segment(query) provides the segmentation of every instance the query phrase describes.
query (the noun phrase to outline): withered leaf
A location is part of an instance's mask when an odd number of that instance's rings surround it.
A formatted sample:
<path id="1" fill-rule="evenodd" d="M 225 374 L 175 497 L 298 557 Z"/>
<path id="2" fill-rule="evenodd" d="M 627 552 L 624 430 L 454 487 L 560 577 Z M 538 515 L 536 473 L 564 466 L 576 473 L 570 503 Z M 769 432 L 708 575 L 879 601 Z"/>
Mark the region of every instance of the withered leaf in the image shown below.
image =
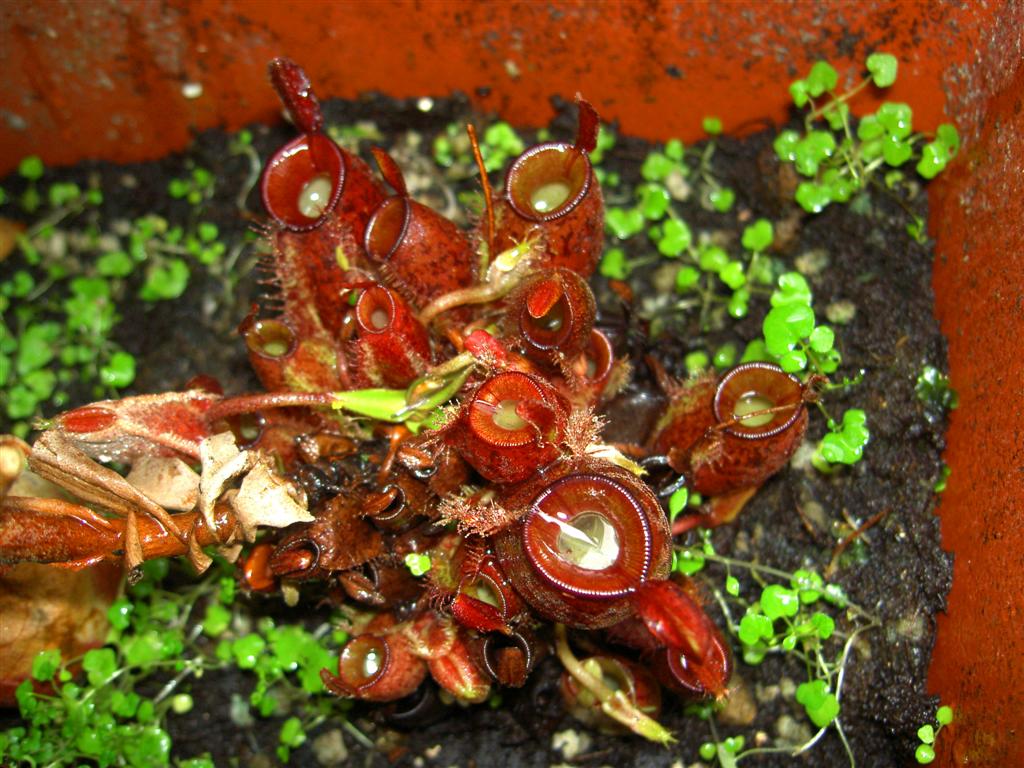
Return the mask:
<path id="1" fill-rule="evenodd" d="M 84 501 L 96 504 L 123 517 L 134 511 L 146 514 L 154 518 L 171 534 L 184 542 L 184 536 L 169 513 L 116 472 L 95 462 L 57 431 L 47 431 L 33 445 L 29 460 L 29 468 L 40 476 L 66 489 Z"/>
<path id="2" fill-rule="evenodd" d="M 168 510 L 189 511 L 195 507 L 199 497 L 200 476 L 179 458 L 147 456 L 137 460 L 126 477 L 127 481 L 158 504 Z"/>
<path id="3" fill-rule="evenodd" d="M 303 497 L 292 483 L 272 470 L 267 460 L 261 460 L 252 467 L 243 479 L 237 494 L 229 501 L 247 541 L 254 541 L 257 527 L 264 526 L 283 528 L 295 523 L 307 523 L 315 520 L 307 508 Z"/>

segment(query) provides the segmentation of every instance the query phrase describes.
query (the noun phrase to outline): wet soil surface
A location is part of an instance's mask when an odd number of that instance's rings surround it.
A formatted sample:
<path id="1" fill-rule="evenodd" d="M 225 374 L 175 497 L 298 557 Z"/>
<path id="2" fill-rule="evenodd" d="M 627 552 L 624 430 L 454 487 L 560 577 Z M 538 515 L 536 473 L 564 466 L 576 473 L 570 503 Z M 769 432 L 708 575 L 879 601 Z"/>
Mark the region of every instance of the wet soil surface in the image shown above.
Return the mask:
<path id="1" fill-rule="evenodd" d="M 774 255 L 785 268 L 805 267 L 818 314 L 855 310 L 847 323 L 834 326 L 844 363 L 835 378 L 863 373 L 863 382 L 828 395 L 827 404 L 833 415 L 855 406 L 866 411 L 872 437 L 862 462 L 827 476 L 798 460 L 767 482 L 733 525 L 715 529 L 712 540 L 718 553 L 786 570 L 827 568 L 839 539 L 874 516 L 882 516 L 841 558 L 832 580 L 881 625 L 862 634 L 848 660 L 842 700 L 842 723 L 858 766 L 904 766 L 916 745 L 915 730 L 932 719 L 936 702 L 924 693 L 936 612 L 942 610 L 951 579 L 950 558 L 940 547 L 933 488 L 939 476 L 944 424 L 915 397 L 915 381 L 925 363 L 945 369 L 945 346 L 932 313 L 931 251 L 907 235 L 908 214 L 886 194 L 872 193 L 855 207 L 833 205 L 815 217 L 800 216 L 778 195 L 779 171 L 771 157 L 772 131 L 739 140 L 721 138 L 713 159 L 714 178 L 737 192 L 736 205 L 725 215 L 701 207 L 697 192 L 675 206 L 694 232 L 714 233 L 737 252 L 741 228 L 762 215 L 790 233 Z M 591 766 L 673 766 L 699 764 L 698 746 L 712 737 L 707 723 L 683 713 L 686 704 L 668 695 L 661 719 L 680 740 L 666 750 L 635 738 L 589 733 L 564 713 L 557 690 L 558 662 L 548 657 L 523 690 L 503 692 L 501 706 L 440 709 L 404 732 L 382 727 L 384 709 L 357 706 L 352 720 L 381 747 L 369 751 L 345 734 L 349 765 L 540 766 L 562 763 Z M 197 372 L 215 376 L 230 393 L 257 388 L 235 328 L 261 290 L 247 270 L 256 260 L 249 244 L 237 256 L 238 281 L 194 269 L 190 288 L 179 301 L 148 304 L 134 299 L 134 284 L 123 296 L 115 339 L 139 361 L 133 393 L 179 388 Z M 752 300 L 749 317 L 737 322 L 718 317 L 702 328 L 695 312 L 676 313 L 657 289 L 676 266 L 653 260 L 633 276 L 634 307 L 626 310 L 601 276 L 592 281 L 603 312 L 600 321 L 635 363 L 634 381 L 607 409 L 612 423 L 641 423 L 664 404 L 643 358 L 651 353 L 674 375 L 684 377 L 683 356 L 692 349 L 714 349 L 727 340 L 742 344 L 759 335 L 768 297 Z M 242 217 L 236 198 L 251 180 L 251 159 L 229 151 L 230 136 L 212 131 L 199 136 L 187 154 L 129 167 L 90 163 L 60 173 L 81 183 L 98 174 L 105 195 L 100 224 L 156 212 L 174 221 L 194 216 L 186 202 L 168 200 L 167 180 L 185 176 L 194 165 L 212 170 L 218 182 L 201 218 L 216 223 L 230 250 L 259 219 Z M 488 122 L 471 114 L 464 100 L 437 100 L 426 113 L 414 103 L 376 99 L 325 104 L 328 124 L 345 125 L 371 120 L 381 135 L 372 142 L 393 148 L 414 189 L 436 207 L 452 212 L 451 198 L 438 190 L 439 171 L 428 158 L 430 142 L 451 122 Z M 246 695 L 253 682 L 240 673 L 208 675 L 191 689 L 197 706 L 189 715 L 170 720 L 175 755 L 186 757 L 209 751 L 219 765 L 275 764 L 276 721 L 237 729 L 227 715 L 232 694 Z M 720 737 L 743 734 L 748 745 L 799 743 L 815 733 L 791 690 L 808 677 L 802 663 L 788 655 L 770 655 L 759 667 L 736 662 L 748 708 L 716 726 Z M 621 137 L 601 166 L 622 176 L 618 190 L 605 189 L 608 203 L 625 205 L 651 144 Z M 834 729 L 801 758 L 767 754 L 743 759 L 749 765 L 841 766 L 849 762 Z M 253 145 L 262 159 L 292 135 L 286 126 L 252 126 Z M 696 577 L 717 620 L 722 618 L 711 591 L 722 589 L 725 572 L 712 564 Z M 310 742 L 338 724 L 325 724 L 292 757 L 293 765 L 317 765 Z M 641 260 L 655 252 L 642 233 L 624 245 L 631 258 Z M 559 139 L 574 135 L 574 119 L 565 111 L 550 129 Z M 813 413 L 806 441 L 813 446 L 827 430 L 823 417 Z M 758 586 L 743 569 L 734 569 L 744 595 L 754 599 Z M 665 330 L 652 341 L 647 333 L 654 316 Z M 8 178 L 3 186 L 16 197 L 21 181 Z M 926 201 L 921 194 L 910 205 L 924 217 Z M 255 194 L 241 197 L 250 211 L 259 210 Z M 88 392 L 72 392 L 72 402 L 90 400 Z M 620 429 L 616 439 L 639 439 Z M 312 609 L 291 611 L 299 621 Z"/>

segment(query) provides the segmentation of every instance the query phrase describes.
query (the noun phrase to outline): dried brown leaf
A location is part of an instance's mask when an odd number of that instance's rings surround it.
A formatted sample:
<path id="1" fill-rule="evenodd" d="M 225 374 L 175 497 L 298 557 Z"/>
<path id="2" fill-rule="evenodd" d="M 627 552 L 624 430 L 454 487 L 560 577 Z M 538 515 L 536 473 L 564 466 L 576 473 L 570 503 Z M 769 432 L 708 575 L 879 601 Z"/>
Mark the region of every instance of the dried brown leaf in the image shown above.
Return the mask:
<path id="1" fill-rule="evenodd" d="M 137 489 L 118 473 L 95 462 L 58 432 L 48 430 L 37 440 L 29 457 L 29 466 L 36 474 L 66 489 L 84 501 L 96 504 L 120 516 L 126 516 L 133 511 L 146 514 L 157 520 L 165 530 L 184 542 L 184 535 L 166 510 Z"/>
<path id="2" fill-rule="evenodd" d="M 147 456 L 137 460 L 126 477 L 127 481 L 158 504 L 168 510 L 189 511 L 193 509 L 198 501 L 200 477 L 188 464 L 178 458 Z"/>
<path id="3" fill-rule="evenodd" d="M 260 460 L 245 476 L 237 493 L 231 500 L 231 506 L 242 529 L 243 537 L 248 541 L 254 541 L 256 530 L 259 526 L 282 528 L 298 522 L 309 523 L 315 520 L 306 507 L 304 495 L 289 481 L 271 469 L 268 461 Z"/>

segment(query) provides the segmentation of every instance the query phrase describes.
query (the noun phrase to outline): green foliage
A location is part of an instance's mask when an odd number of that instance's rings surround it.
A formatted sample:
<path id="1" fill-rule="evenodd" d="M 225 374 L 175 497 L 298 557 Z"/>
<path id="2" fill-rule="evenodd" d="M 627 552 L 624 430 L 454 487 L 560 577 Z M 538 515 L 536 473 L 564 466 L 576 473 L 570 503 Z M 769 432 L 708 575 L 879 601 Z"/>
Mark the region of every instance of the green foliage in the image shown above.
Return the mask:
<path id="1" fill-rule="evenodd" d="M 913 112 L 907 104 L 884 102 L 876 112 L 862 117 L 854 133 L 849 116 L 849 102 L 868 85 L 886 89 L 895 82 L 899 64 L 891 54 L 876 52 L 868 56 L 866 62 L 867 76 L 848 91 L 837 92 L 838 74 L 827 62 L 819 61 L 813 65 L 807 77 L 793 82 L 790 90 L 795 106 L 807 109 L 803 131 L 785 130 L 774 141 L 775 154 L 783 161 L 793 163 L 797 172 L 806 178 L 797 187 L 795 199 L 806 212 L 818 213 L 833 202 L 848 202 L 881 172 L 902 167 L 917 157 L 916 170 L 921 177 L 929 180 L 943 170 L 959 148 L 959 137 L 954 126 L 945 123 L 939 127 L 933 140 L 926 142 L 923 134 L 913 132 Z"/>
<path id="2" fill-rule="evenodd" d="M 481 138 L 480 150 L 484 160 L 484 165 L 488 172 L 500 170 L 506 166 L 510 160 L 522 153 L 525 148 L 525 144 L 511 125 L 503 121 L 498 121 L 488 127 Z"/>
<path id="3" fill-rule="evenodd" d="M 866 415 L 862 409 L 849 409 L 843 415 L 842 423 L 838 425 L 833 422 L 829 424 L 831 431 L 823 437 L 816 454 L 830 464 L 842 463 L 847 465 L 855 463 L 861 459 L 864 448 L 870 439 L 870 434 L 866 424 Z"/>
<path id="4" fill-rule="evenodd" d="M 670 522 L 674 522 L 676 518 L 686 507 L 689 497 L 688 488 L 682 487 L 673 492 L 669 499 L 668 505 Z"/>
<path id="5" fill-rule="evenodd" d="M 714 188 L 709 191 L 708 196 L 709 201 L 716 211 L 721 213 L 725 213 L 732 209 L 735 202 L 735 194 L 733 190 L 728 188 Z"/>
<path id="6" fill-rule="evenodd" d="M 834 333 L 828 325 L 818 325 L 811 303 L 812 296 L 805 278 L 795 271 L 781 276 L 771 297 L 772 308 L 763 321 L 765 348 L 786 372 L 796 373 L 809 369 L 821 375 L 833 373 L 841 362 L 841 356 L 834 346 Z"/>
<path id="7" fill-rule="evenodd" d="M 664 217 L 669 208 L 671 198 L 667 190 L 662 186 L 655 184 L 648 183 L 637 188 L 638 207 L 642 215 L 649 221 L 658 221 Z"/>
<path id="8" fill-rule="evenodd" d="M 915 759 L 920 764 L 930 764 L 935 758 L 934 744 L 941 730 L 953 721 L 953 711 L 951 707 L 943 705 L 938 708 L 935 715 L 935 725 L 925 724 L 918 729 L 917 734 L 920 743 L 915 751 Z"/>
<path id="9" fill-rule="evenodd" d="M 695 291 L 703 293 L 705 302 L 714 295 L 721 284 L 730 293 L 726 301 L 728 313 L 736 319 L 747 315 L 751 293 L 770 283 L 772 272 L 771 260 L 762 253 L 770 247 L 773 237 L 773 229 L 769 220 L 759 219 L 743 231 L 742 243 L 747 253 L 739 259 L 732 258 L 722 247 L 708 243 L 695 244 L 695 238 L 690 228 L 683 219 L 673 218 L 664 223 L 656 243 L 659 252 L 666 257 L 683 259 L 689 262 L 676 273 L 675 288 L 680 294 Z"/>
<path id="10" fill-rule="evenodd" d="M 408 553 L 404 559 L 404 563 L 412 575 L 416 577 L 422 576 L 429 572 L 432 566 L 430 555 L 423 553 Z"/>
<path id="11" fill-rule="evenodd" d="M 190 271 L 185 261 L 179 258 L 172 258 L 161 264 L 156 265 L 148 272 L 146 280 L 139 292 L 139 297 L 146 301 L 169 300 L 180 297 L 187 286 Z"/>
<path id="12" fill-rule="evenodd" d="M 726 343 L 719 347 L 715 352 L 712 361 L 716 369 L 723 370 L 731 367 L 735 364 L 737 351 L 735 345 L 731 343 Z"/>
<path id="13" fill-rule="evenodd" d="M 893 85 L 896 79 L 898 68 L 898 63 L 896 58 L 890 54 L 876 52 L 869 55 L 866 60 L 866 68 L 871 74 L 872 81 L 877 87 L 884 88 Z"/>
<path id="14" fill-rule="evenodd" d="M 29 181 L 38 181 L 42 176 L 45 169 L 41 158 L 33 155 L 23 158 L 18 165 L 18 174 Z"/>
<path id="15" fill-rule="evenodd" d="M 743 662 L 758 666 L 770 654 L 791 654 L 807 671 L 807 679 L 797 686 L 794 700 L 802 706 L 809 721 L 819 729 L 839 726 L 843 674 L 854 642 L 861 632 L 878 627 L 878 621 L 850 602 L 840 585 L 826 583 L 818 572 L 806 567 L 790 573 L 757 563 L 719 555 L 713 545 L 710 531 L 698 530 L 698 542 L 674 551 L 674 569 L 687 574 L 695 574 L 710 565 L 714 570 L 704 574 L 708 582 L 724 568 L 724 594 L 715 588 L 715 595 L 723 610 L 729 630 L 739 640 Z M 744 753 L 742 741 L 736 748 L 736 738 L 722 739 L 710 720 L 713 741 L 702 743 L 699 753 L 702 760 L 716 760 L 724 768 L 730 768 L 755 751 Z M 799 755 L 817 740 L 813 737 L 805 745 L 760 748 L 755 752 L 786 752 Z M 753 589 L 755 598 L 744 599 L 744 584 L 733 574 L 738 570 L 748 571 L 751 578 L 745 589 Z M 733 617 L 737 608 L 744 611 L 737 622 Z"/>
<path id="16" fill-rule="evenodd" d="M 605 222 L 606 229 L 619 240 L 626 240 L 644 229 L 644 217 L 642 212 L 637 209 L 611 208 L 606 211 Z"/>
<path id="17" fill-rule="evenodd" d="M 143 567 L 144 579 L 107 610 L 111 626 L 108 645 L 88 651 L 78 659 L 62 659 L 59 650 L 42 651 L 33 662 L 33 679 L 53 686 L 53 693 L 36 693 L 28 680 L 17 689 L 17 701 L 24 724 L 0 733 L 0 763 L 37 765 L 89 763 L 104 766 L 169 766 L 172 743 L 167 732 L 167 719 L 188 713 L 194 705 L 191 695 L 179 689 L 191 678 L 199 678 L 204 672 L 232 667 L 246 670 L 254 681 L 251 693 L 241 704 L 258 717 L 285 717 L 279 732 L 278 757 L 284 762 L 320 722 L 341 717 L 348 704 L 325 692 L 319 670 L 335 665 L 335 645 L 348 639 L 344 633 L 330 633 L 326 625 L 313 633 L 299 625 L 278 626 L 268 618 L 259 619 L 254 630 L 233 634 L 230 627 L 248 625 L 248 616 L 236 622 L 235 583 L 229 569 L 214 568 L 205 579 L 185 592 L 164 591 L 161 581 L 168 571 L 166 561 L 148 561 Z M 207 756 L 176 763 L 193 768 L 212 766 Z M 190 617 L 195 607 L 205 605 L 205 618 L 199 625 Z M 200 638 L 199 626 L 206 635 L 221 639 L 214 649 Z"/>
<path id="18" fill-rule="evenodd" d="M 215 188 L 215 178 L 209 170 L 201 167 L 193 167 L 189 175 L 185 177 L 172 179 L 168 184 L 167 191 L 170 197 L 176 199 L 185 199 L 192 207 L 198 207 L 213 196 Z"/>
<path id="19" fill-rule="evenodd" d="M 742 245 L 749 251 L 756 253 L 760 253 L 766 250 L 771 246 L 774 236 L 773 227 L 770 221 L 763 219 L 758 219 L 755 223 L 750 225 L 745 228 L 742 234 Z"/>
<path id="20" fill-rule="evenodd" d="M 685 221 L 673 218 L 665 223 L 661 236 L 657 243 L 657 249 L 661 254 L 670 258 L 676 258 L 693 245 L 693 234 Z"/>
<path id="21" fill-rule="evenodd" d="M 684 358 L 684 362 L 688 375 L 692 377 L 698 375 L 708 368 L 710 360 L 706 352 L 701 350 L 697 350 L 687 354 Z"/>
<path id="22" fill-rule="evenodd" d="M 12 268 L 0 286 L 0 410 L 11 422 L 10 431 L 26 437 L 33 419 L 67 405 L 70 393 L 83 386 L 93 398 L 111 397 L 131 386 L 135 376 L 136 360 L 110 338 L 121 319 L 116 307 L 132 285 L 139 285 L 139 295 L 149 302 L 181 297 L 197 264 L 228 280 L 227 246 L 215 224 L 191 218 L 183 225 L 173 225 L 156 213 L 135 220 L 128 231 L 99 232 L 98 206 L 103 202 L 102 190 L 57 178 L 30 208 L 37 221 L 17 238 L 18 251 L 8 260 Z M 45 170 L 37 158 L 26 158 L 19 169 L 32 191 Z M 212 194 L 213 180 L 208 171 L 194 168 L 187 182 L 204 195 Z"/>
<path id="23" fill-rule="evenodd" d="M 133 382 L 135 375 L 135 360 L 133 356 L 123 351 L 117 351 L 112 354 L 108 362 L 100 368 L 100 379 L 105 385 L 115 389 L 123 389 L 127 387 Z"/>
<path id="24" fill-rule="evenodd" d="M 797 702 L 803 704 L 810 720 L 819 728 L 824 728 L 831 724 L 840 713 L 840 705 L 838 699 L 828 688 L 827 683 L 823 680 L 818 679 L 803 683 L 797 688 L 796 697 Z"/>
<path id="25" fill-rule="evenodd" d="M 610 248 L 603 256 L 600 263 L 599 268 L 600 273 L 606 278 L 618 280 L 626 280 L 630 273 L 630 266 L 626 258 L 624 251 L 620 248 Z"/>
<path id="26" fill-rule="evenodd" d="M 703 118 L 702 125 L 704 132 L 711 136 L 716 136 L 721 134 L 723 126 L 720 118 L 713 116 L 707 116 Z"/>
<path id="27" fill-rule="evenodd" d="M 925 365 L 916 379 L 915 392 L 918 400 L 924 404 L 929 421 L 934 421 L 940 418 L 947 412 L 956 408 L 959 402 L 957 392 L 951 387 L 949 377 L 931 365 Z"/>

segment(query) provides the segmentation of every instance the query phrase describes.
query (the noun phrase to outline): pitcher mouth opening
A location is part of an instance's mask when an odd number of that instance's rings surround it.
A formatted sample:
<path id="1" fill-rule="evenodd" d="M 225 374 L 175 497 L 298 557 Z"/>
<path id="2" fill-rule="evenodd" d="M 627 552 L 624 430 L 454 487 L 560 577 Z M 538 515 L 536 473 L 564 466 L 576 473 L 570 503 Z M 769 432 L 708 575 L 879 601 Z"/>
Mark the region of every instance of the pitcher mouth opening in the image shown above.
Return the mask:
<path id="1" fill-rule="evenodd" d="M 566 477 L 552 484 L 535 499 L 523 525 L 522 535 L 525 554 L 532 567 L 545 581 L 570 594 L 593 599 L 611 599 L 628 595 L 647 579 L 651 563 L 651 532 L 644 512 L 626 487 L 612 479 L 598 475 L 580 474 Z"/>
<path id="2" fill-rule="evenodd" d="M 782 433 L 797 421 L 804 407 L 804 389 L 799 379 L 785 372 L 778 365 L 762 362 L 752 362 L 737 366 L 728 372 L 719 383 L 713 402 L 713 409 L 716 420 L 719 424 L 729 424 L 723 430 L 734 437 L 751 440 L 765 439 Z"/>
<path id="3" fill-rule="evenodd" d="M 264 207 L 277 222 L 289 230 L 306 231 L 316 228 L 337 206 L 345 183 L 345 161 L 341 151 L 331 139 L 321 133 L 301 135 L 280 149 L 269 162 L 261 178 L 260 189 Z"/>
<path id="4" fill-rule="evenodd" d="M 518 215 L 525 219 L 538 222 L 550 221 L 564 216 L 577 207 L 589 191 L 592 181 L 591 164 L 586 154 L 572 145 L 564 143 L 545 143 L 532 148 L 519 157 L 510 168 L 506 177 L 505 191 L 509 202 Z"/>
<path id="5" fill-rule="evenodd" d="M 404 197 L 392 197 L 382 202 L 371 217 L 367 226 L 365 237 L 365 249 L 373 260 L 380 262 L 388 260 L 402 244 L 408 229 L 411 212 L 409 201 Z"/>

